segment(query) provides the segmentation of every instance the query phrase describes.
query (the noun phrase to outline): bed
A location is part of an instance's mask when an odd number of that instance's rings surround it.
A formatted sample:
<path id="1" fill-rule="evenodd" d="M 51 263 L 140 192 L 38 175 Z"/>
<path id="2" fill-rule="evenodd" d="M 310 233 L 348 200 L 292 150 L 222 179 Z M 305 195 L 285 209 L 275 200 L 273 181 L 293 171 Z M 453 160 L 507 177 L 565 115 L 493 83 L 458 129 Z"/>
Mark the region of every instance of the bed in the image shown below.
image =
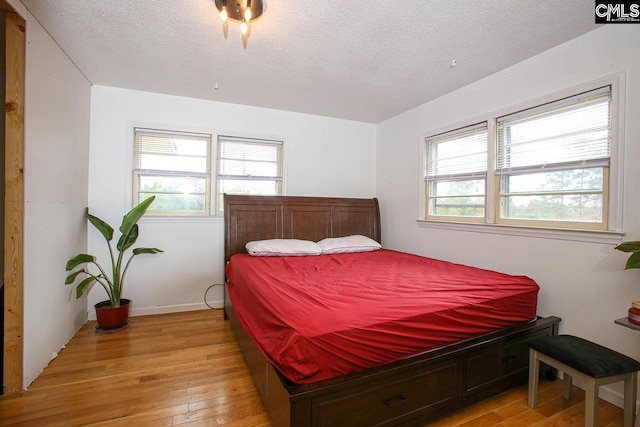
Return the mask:
<path id="1" fill-rule="evenodd" d="M 349 310 L 337 311 L 322 296 L 342 293 L 321 282 L 322 295 L 313 295 L 310 299 L 321 300 L 320 310 L 330 308 L 328 312 L 314 312 L 298 299 L 298 288 L 285 289 L 285 285 L 299 279 L 278 276 L 270 270 L 254 270 L 256 263 L 265 268 L 281 269 L 284 261 L 290 270 L 319 271 L 330 277 L 336 264 L 365 266 L 358 275 L 374 272 L 380 258 L 434 263 L 438 261 L 382 249 L 373 252 L 302 257 L 249 257 L 245 248 L 246 242 L 268 239 L 303 239 L 315 242 L 328 237 L 363 235 L 380 243 L 380 218 L 377 199 L 363 199 L 275 196 L 247 196 L 225 195 L 225 317 L 229 321 L 274 427 L 371 426 L 422 425 L 428 420 L 486 398 L 526 381 L 528 362 L 527 340 L 539 336 L 556 334 L 560 318 L 536 318 L 530 279 L 518 277 L 514 285 L 509 276 L 493 272 L 485 272 L 508 280 L 517 299 L 508 303 L 520 307 L 509 314 L 505 304 L 470 300 L 468 306 L 475 310 L 441 314 L 423 313 L 408 316 L 402 326 L 382 325 L 382 330 L 359 324 L 363 316 L 360 309 L 354 309 L 358 316 L 349 316 Z M 350 332 L 325 327 L 330 316 L 349 317 L 346 321 L 369 334 L 356 338 L 360 347 L 372 349 L 365 357 L 358 356 L 355 364 L 346 364 L 338 349 L 349 350 Z M 416 295 L 403 299 L 404 289 L 395 299 L 391 293 L 386 304 L 367 302 L 372 314 L 383 317 L 397 309 L 419 308 L 423 305 Z M 328 356 L 314 350 L 317 343 L 297 367 L 286 354 L 274 355 L 274 349 L 297 353 L 312 338 L 332 346 Z M 252 298 L 252 292 L 271 302 L 282 299 L 289 308 L 257 309 L 245 306 Z M 477 313 L 481 304 L 489 304 L 488 324 L 476 330 L 474 322 L 464 321 Z M 266 331 L 267 335 L 282 334 L 271 347 L 254 329 L 255 324 L 271 324 L 277 326 Z M 303 317 L 303 313 L 314 313 L 311 318 L 327 318 L 316 324 L 296 324 L 290 332 L 283 325 Z M 422 336 L 427 325 L 445 325 L 437 338 Z M 397 352 L 389 356 L 379 352 L 377 343 L 392 341 Z M 448 264 L 446 268 L 464 269 L 460 280 L 486 271 Z M 275 292 L 259 288 L 262 278 L 276 276 Z M 411 331 L 409 339 L 397 340 L 389 332 L 394 330 Z M 333 371 L 325 374 L 322 366 L 315 367 L 312 362 L 326 360 Z M 462 324 L 462 333 L 453 328 L 445 320 Z M 314 332 L 304 336 L 305 328 Z M 495 283 L 492 288 L 507 288 Z M 462 282 L 452 280 L 457 288 Z M 378 277 L 390 276 L 383 271 Z M 358 290 L 365 296 L 370 291 Z M 320 279 L 311 277 L 311 284 Z M 335 305 L 342 302 L 336 297 Z"/>

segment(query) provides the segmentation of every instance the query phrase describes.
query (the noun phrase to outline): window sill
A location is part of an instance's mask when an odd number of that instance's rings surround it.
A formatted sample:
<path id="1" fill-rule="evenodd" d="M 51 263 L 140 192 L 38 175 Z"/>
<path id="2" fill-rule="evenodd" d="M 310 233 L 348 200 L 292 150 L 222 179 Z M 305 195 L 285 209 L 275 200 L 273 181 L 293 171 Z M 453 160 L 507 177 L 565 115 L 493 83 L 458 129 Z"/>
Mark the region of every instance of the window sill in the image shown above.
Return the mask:
<path id="1" fill-rule="evenodd" d="M 169 223 L 173 224 L 178 223 L 218 223 L 222 224 L 224 221 L 224 217 L 220 216 L 186 216 L 147 216 L 140 219 L 140 223 Z"/>
<path id="2" fill-rule="evenodd" d="M 417 220 L 419 227 L 491 234 L 496 234 L 547 239 L 588 242 L 592 243 L 613 244 L 621 243 L 624 232 L 609 231 L 575 230 L 552 229 L 537 227 L 530 227 L 496 224 L 462 223 L 438 221 L 419 220 Z"/>

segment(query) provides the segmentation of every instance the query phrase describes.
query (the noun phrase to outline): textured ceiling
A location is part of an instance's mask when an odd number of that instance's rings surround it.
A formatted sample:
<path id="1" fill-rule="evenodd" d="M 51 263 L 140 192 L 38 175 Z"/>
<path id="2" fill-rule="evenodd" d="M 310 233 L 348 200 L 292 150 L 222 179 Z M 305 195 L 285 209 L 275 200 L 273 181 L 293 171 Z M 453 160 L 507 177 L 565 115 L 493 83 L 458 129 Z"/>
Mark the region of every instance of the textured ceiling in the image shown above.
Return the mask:
<path id="1" fill-rule="evenodd" d="M 27 8 L 90 81 L 95 84 L 199 98 L 377 123 L 493 73 L 596 28 L 592 0 L 381 0 L 359 1 L 329 0 L 268 0 L 265 14 L 253 23 L 248 38 L 243 39 L 238 25 L 231 21 L 224 28 L 212 0 L 21 0 Z"/>

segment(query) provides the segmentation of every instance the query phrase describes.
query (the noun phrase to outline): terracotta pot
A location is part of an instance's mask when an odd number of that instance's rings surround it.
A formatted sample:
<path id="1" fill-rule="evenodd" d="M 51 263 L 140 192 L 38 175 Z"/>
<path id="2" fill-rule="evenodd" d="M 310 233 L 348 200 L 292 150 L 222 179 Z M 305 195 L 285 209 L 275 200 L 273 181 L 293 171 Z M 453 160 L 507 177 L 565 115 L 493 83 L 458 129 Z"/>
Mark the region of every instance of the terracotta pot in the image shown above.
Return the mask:
<path id="1" fill-rule="evenodd" d="M 124 326 L 128 323 L 130 300 L 128 299 L 120 299 L 120 307 L 112 307 L 110 300 L 103 301 L 95 304 L 96 315 L 98 326 L 101 329 L 105 330 L 116 329 Z"/>

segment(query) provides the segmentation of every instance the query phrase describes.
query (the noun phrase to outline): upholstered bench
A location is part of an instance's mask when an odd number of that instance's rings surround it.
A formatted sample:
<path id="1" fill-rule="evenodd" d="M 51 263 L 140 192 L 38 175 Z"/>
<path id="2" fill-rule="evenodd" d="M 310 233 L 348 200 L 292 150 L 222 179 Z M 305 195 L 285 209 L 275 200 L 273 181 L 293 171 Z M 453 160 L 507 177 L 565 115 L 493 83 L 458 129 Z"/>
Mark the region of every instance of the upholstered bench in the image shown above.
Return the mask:
<path id="1" fill-rule="evenodd" d="M 640 362 L 610 349 L 584 339 L 569 335 L 559 335 L 535 338 L 529 342 L 530 350 L 530 361 L 528 396 L 528 405 L 532 408 L 537 407 L 537 398 L 539 371 L 539 362 L 543 362 L 552 367 L 564 372 L 563 396 L 566 400 L 570 398 L 573 377 L 581 378 L 585 385 L 585 427 L 595 427 L 597 423 L 598 393 L 598 386 L 620 381 L 624 381 L 624 427 L 632 427 L 636 411 L 637 373 L 640 369 Z"/>

